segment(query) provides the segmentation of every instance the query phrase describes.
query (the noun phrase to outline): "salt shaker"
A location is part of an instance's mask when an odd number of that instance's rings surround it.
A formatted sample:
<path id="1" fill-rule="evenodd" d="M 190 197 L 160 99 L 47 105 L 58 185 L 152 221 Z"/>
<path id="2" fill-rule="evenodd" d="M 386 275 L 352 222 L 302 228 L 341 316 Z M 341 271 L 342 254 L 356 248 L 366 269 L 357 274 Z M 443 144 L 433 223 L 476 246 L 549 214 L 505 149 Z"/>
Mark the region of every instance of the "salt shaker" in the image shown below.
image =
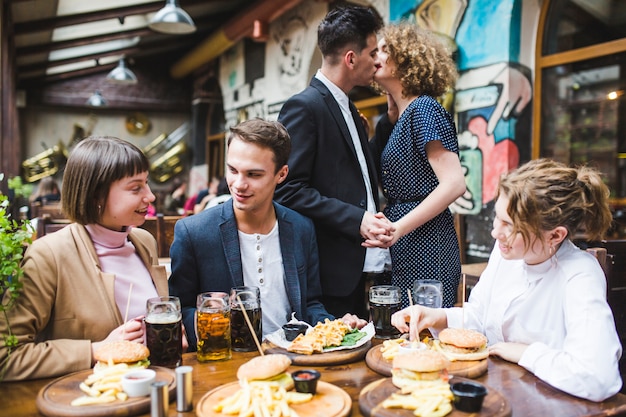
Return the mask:
<path id="1" fill-rule="evenodd" d="M 164 381 L 158 381 L 151 384 L 151 417 L 167 417 L 168 413 L 169 399 L 168 383 Z"/>
<path id="2" fill-rule="evenodd" d="M 193 368 L 190 366 L 180 366 L 175 368 L 176 378 L 176 384 L 177 402 L 176 409 L 179 413 L 193 410 L 193 395 L 192 372 Z"/>

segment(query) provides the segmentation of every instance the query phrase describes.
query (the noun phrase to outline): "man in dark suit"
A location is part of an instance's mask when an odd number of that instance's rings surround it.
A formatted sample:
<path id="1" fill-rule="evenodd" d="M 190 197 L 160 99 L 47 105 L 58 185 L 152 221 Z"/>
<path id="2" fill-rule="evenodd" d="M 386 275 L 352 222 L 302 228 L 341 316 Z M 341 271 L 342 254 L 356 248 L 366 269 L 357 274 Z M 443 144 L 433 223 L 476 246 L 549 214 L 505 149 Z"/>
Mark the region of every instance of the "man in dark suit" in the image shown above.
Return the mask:
<path id="1" fill-rule="evenodd" d="M 286 180 L 276 189 L 275 200 L 313 219 L 318 241 L 323 302 L 329 312 L 339 316 L 349 311 L 366 318 L 365 282 L 372 279 L 376 284 L 376 274 L 383 273 L 390 260 L 386 249 L 362 247 L 363 238 L 378 240 L 375 235 L 387 235 L 394 226 L 379 211 L 377 174 L 367 143 L 367 133 L 355 107 L 348 98 L 348 92 L 356 86 L 369 85 L 377 68 L 377 31 L 384 25 L 380 16 L 372 7 L 348 6 L 331 10 L 318 26 L 318 43 L 323 59 L 322 66 L 305 90 L 290 98 L 281 109 L 278 120 L 285 125 L 292 139 L 293 150 L 289 159 L 289 173 Z"/>
<path id="2" fill-rule="evenodd" d="M 229 201 L 177 222 L 171 250 L 172 272 L 169 282 L 169 294 L 180 297 L 190 350 L 194 350 L 198 341 L 194 329 L 197 294 L 209 291 L 229 292 L 232 286 L 258 286 L 261 293 L 263 335 L 269 334 L 290 320 L 292 312 L 299 319 L 314 325 L 325 318 L 334 319 L 320 302 L 321 293 L 317 246 L 312 221 L 294 211 L 273 202 L 275 187 L 286 178 L 288 171 L 287 162 L 291 147 L 289 135 L 281 123 L 252 119 L 231 128 L 228 140 L 227 161 L 227 181 L 232 197 Z M 347 313 L 342 320 L 352 327 L 364 327 L 366 321 Z"/>

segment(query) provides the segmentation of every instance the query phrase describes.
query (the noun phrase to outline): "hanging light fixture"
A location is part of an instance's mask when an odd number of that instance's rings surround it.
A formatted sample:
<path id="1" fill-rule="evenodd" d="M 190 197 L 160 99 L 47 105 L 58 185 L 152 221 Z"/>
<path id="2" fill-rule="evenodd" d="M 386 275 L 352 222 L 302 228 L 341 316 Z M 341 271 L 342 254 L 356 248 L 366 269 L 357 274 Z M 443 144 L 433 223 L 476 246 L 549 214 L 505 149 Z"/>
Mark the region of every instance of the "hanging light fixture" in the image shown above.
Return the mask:
<path id="1" fill-rule="evenodd" d="M 107 102 L 106 101 L 99 90 L 96 90 L 92 96 L 86 101 L 86 105 L 90 107 L 103 107 L 107 106 Z"/>
<path id="2" fill-rule="evenodd" d="M 196 32 L 196 26 L 191 18 L 183 9 L 178 6 L 178 0 L 166 0 L 166 5 L 154 15 L 148 26 L 155 31 L 168 34 L 186 34 Z"/>
<path id="3" fill-rule="evenodd" d="M 118 84 L 127 84 L 125 85 L 133 84 L 137 84 L 138 81 L 136 76 L 130 69 L 126 67 L 123 55 L 120 59 L 117 67 L 110 71 L 106 78 L 110 82 Z"/>

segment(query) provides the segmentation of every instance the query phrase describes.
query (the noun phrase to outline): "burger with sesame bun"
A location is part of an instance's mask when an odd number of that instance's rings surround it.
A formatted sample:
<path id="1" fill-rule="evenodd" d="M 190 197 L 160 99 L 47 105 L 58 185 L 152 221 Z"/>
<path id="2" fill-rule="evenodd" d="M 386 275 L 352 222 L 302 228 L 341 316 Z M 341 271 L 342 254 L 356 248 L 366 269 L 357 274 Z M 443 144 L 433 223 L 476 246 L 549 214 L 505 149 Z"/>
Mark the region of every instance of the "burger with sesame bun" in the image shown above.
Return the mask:
<path id="1" fill-rule="evenodd" d="M 286 372 L 287 368 L 291 365 L 291 360 L 287 355 L 281 354 L 266 354 L 266 355 L 255 357 L 243 364 L 238 368 L 237 375 L 238 380 L 257 381 L 268 381 L 279 383 L 285 390 L 289 390 L 294 387 L 294 383 L 290 374 Z"/>
<path id="2" fill-rule="evenodd" d="M 392 375 L 392 382 L 396 387 L 401 388 L 418 383 L 423 384 L 427 384 L 431 383 L 435 385 L 448 381 L 448 374 L 447 369 L 450 363 L 444 355 L 434 350 L 420 350 L 394 356 L 391 373 Z"/>
<path id="3" fill-rule="evenodd" d="M 148 348 L 144 345 L 139 343 L 126 340 L 121 340 L 107 343 L 98 348 L 94 353 L 94 357 L 97 361 L 93 371 L 99 371 L 118 364 L 123 363 L 127 364 L 129 368 L 147 368 L 150 364 L 149 358 L 150 352 Z"/>
<path id="4" fill-rule="evenodd" d="M 487 338 L 482 334 L 474 330 L 455 328 L 446 328 L 439 333 L 438 340 L 434 344 L 435 348 L 445 355 L 451 361 L 475 361 L 487 358 L 489 355 L 487 348 Z"/>

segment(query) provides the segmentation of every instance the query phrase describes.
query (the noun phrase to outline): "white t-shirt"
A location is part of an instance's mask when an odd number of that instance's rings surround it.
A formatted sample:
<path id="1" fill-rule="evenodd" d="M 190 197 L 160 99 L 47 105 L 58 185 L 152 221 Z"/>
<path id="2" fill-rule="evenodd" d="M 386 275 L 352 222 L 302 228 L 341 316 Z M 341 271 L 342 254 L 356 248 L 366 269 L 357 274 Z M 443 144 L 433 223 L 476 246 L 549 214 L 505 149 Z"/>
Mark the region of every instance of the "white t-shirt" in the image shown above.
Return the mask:
<path id="1" fill-rule="evenodd" d="M 291 310 L 285 285 L 285 277 L 279 238 L 278 220 L 269 234 L 247 234 L 239 231 L 239 236 L 244 282 L 245 286 L 259 286 L 262 312 L 262 325 L 263 337 L 277 330 L 290 319 Z"/>
<path id="2" fill-rule="evenodd" d="M 469 301 L 465 303 L 465 314 L 460 307 L 446 310 L 449 327 L 462 327 L 464 321 L 465 327 L 478 330 L 486 335 L 490 345 L 500 342 L 517 342 L 529 345 L 518 363 L 549 384 L 570 394 L 595 401 L 600 401 L 618 392 L 622 385 L 618 365 L 622 349 L 616 330 L 611 310 L 606 300 L 606 279 L 598 261 L 591 255 L 579 249 L 571 241 L 565 240 L 554 257 L 539 265 L 528 265 L 522 260 L 507 260 L 502 257 L 497 244 L 493 249 L 488 265 L 470 295 Z"/>

